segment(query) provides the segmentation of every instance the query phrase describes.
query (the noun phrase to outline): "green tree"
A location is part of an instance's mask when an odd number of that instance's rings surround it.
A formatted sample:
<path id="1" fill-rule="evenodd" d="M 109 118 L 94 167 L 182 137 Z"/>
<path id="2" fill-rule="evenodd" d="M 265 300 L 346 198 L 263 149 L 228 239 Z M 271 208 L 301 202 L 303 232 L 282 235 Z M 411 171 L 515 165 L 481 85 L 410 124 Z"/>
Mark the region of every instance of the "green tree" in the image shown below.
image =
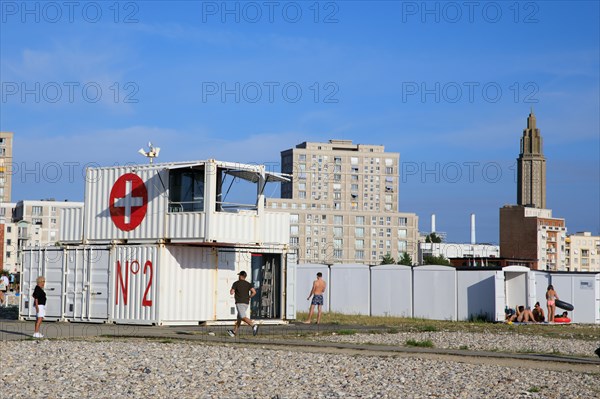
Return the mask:
<path id="1" fill-rule="evenodd" d="M 427 243 L 441 243 L 442 241 L 441 237 L 439 236 L 434 232 L 433 232 L 426 236 L 425 241 Z"/>
<path id="2" fill-rule="evenodd" d="M 424 264 L 429 265 L 441 265 L 452 266 L 451 262 L 442 255 L 438 256 L 433 256 L 429 255 L 424 257 Z"/>
<path id="3" fill-rule="evenodd" d="M 404 252 L 402 256 L 398 262 L 399 265 L 403 265 L 412 266 L 413 264 L 412 257 L 406 252 Z"/>
<path id="4" fill-rule="evenodd" d="M 388 253 L 382 257 L 381 265 L 390 264 L 395 264 L 396 262 L 394 258 Z"/>

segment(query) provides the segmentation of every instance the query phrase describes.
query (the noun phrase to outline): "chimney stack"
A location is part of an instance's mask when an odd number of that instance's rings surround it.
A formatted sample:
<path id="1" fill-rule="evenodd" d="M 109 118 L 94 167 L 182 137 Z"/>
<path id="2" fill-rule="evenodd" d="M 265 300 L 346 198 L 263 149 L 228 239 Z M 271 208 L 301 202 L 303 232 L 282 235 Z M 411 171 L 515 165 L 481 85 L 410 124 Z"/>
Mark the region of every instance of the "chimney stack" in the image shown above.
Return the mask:
<path id="1" fill-rule="evenodd" d="M 472 245 L 476 244 L 476 236 L 475 219 L 475 215 L 473 212 L 471 215 L 471 243 Z"/>

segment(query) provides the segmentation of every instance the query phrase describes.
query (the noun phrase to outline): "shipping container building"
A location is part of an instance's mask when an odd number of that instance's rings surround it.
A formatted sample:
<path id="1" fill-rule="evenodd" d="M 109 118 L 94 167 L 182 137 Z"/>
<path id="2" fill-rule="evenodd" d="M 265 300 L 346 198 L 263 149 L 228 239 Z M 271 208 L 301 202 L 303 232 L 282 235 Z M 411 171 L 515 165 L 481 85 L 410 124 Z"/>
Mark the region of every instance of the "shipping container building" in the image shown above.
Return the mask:
<path id="1" fill-rule="evenodd" d="M 184 325 L 235 319 L 235 303 L 229 291 L 239 272 L 244 269 L 257 292 L 250 305 L 250 316 L 263 322 L 295 319 L 295 255 L 288 253 L 289 231 L 289 214 L 266 212 L 264 194 L 267 183 L 288 181 L 289 176 L 266 171 L 264 166 L 207 160 L 207 161 L 91 168 L 87 170 L 83 212 L 65 208 L 59 247 L 26 249 L 23 260 L 21 319 L 34 319 L 35 313 L 31 296 L 38 276 L 46 276 L 47 319 L 94 322 L 111 322 L 127 324 Z M 237 197 L 228 196 L 237 190 Z"/>

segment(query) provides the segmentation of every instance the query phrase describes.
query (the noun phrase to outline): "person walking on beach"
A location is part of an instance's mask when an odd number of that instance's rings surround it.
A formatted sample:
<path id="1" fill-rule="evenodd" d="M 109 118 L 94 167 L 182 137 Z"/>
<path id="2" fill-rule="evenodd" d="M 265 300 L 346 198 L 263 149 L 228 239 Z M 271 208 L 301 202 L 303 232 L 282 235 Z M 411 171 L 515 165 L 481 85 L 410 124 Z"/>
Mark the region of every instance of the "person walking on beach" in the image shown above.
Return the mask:
<path id="1" fill-rule="evenodd" d="M 227 330 L 228 334 L 232 337 L 236 336 L 242 321 L 246 322 L 250 326 L 252 327 L 253 335 L 257 335 L 258 331 L 258 325 L 254 323 L 251 319 L 246 316 L 250 301 L 251 298 L 256 295 L 256 291 L 252 285 L 252 284 L 246 281 L 247 274 L 244 270 L 238 273 L 239 278 L 238 281 L 234 282 L 230 290 L 230 294 L 234 295 L 237 312 L 237 319 L 233 330 Z"/>
<path id="2" fill-rule="evenodd" d="M 550 322 L 554 322 L 554 319 L 556 307 L 555 304 L 555 300 L 559 298 L 556 292 L 553 287 L 553 285 L 549 285 L 547 289 L 546 295 L 548 311 L 548 321 Z"/>
<path id="3" fill-rule="evenodd" d="M 310 324 L 313 316 L 315 304 L 318 307 L 317 324 L 320 324 L 322 313 L 323 299 L 323 295 L 325 291 L 326 287 L 326 282 L 322 278 L 322 272 L 317 272 L 317 278 L 314 282 L 310 293 L 307 299 L 308 301 L 312 297 L 311 306 L 310 304 L 308 319 L 304 324 Z"/>
<path id="4" fill-rule="evenodd" d="M 6 294 L 7 294 L 9 286 L 9 281 L 5 274 L 2 274 L 0 278 L 0 305 L 4 304 L 7 300 Z"/>
<path id="5" fill-rule="evenodd" d="M 35 338 L 41 338 L 45 337 L 40 333 L 40 327 L 42 322 L 45 315 L 46 295 L 44 289 L 46 280 L 43 276 L 39 276 L 36 280 L 37 284 L 33 292 L 34 304 L 36 311 L 36 317 L 35 330 L 33 336 Z"/>

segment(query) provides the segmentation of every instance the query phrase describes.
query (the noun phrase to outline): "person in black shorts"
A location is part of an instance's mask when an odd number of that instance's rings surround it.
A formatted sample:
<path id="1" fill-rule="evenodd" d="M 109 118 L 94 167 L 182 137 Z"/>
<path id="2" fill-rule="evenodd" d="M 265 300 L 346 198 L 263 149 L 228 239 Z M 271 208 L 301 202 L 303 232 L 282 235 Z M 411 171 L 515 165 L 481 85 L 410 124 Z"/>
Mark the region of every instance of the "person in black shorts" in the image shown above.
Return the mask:
<path id="1" fill-rule="evenodd" d="M 318 306 L 317 324 L 320 324 L 322 313 L 322 307 L 324 303 L 323 298 L 324 293 L 326 289 L 326 284 L 322 277 L 322 272 L 317 272 L 317 278 L 314 282 L 310 293 L 307 299 L 308 301 L 312 297 L 311 304 L 309 310 L 308 320 L 303 323 L 310 325 L 314 311 L 314 307 Z"/>
<path id="2" fill-rule="evenodd" d="M 226 330 L 231 337 L 235 337 L 242 321 L 246 322 L 252 328 L 254 336 L 258 333 L 258 325 L 254 323 L 251 319 L 246 316 L 250 301 L 251 298 L 256 295 L 256 291 L 252 285 L 252 284 L 246 281 L 247 274 L 244 270 L 238 273 L 239 278 L 238 281 L 234 282 L 230 290 L 230 294 L 234 295 L 237 312 L 237 319 L 233 330 Z"/>

